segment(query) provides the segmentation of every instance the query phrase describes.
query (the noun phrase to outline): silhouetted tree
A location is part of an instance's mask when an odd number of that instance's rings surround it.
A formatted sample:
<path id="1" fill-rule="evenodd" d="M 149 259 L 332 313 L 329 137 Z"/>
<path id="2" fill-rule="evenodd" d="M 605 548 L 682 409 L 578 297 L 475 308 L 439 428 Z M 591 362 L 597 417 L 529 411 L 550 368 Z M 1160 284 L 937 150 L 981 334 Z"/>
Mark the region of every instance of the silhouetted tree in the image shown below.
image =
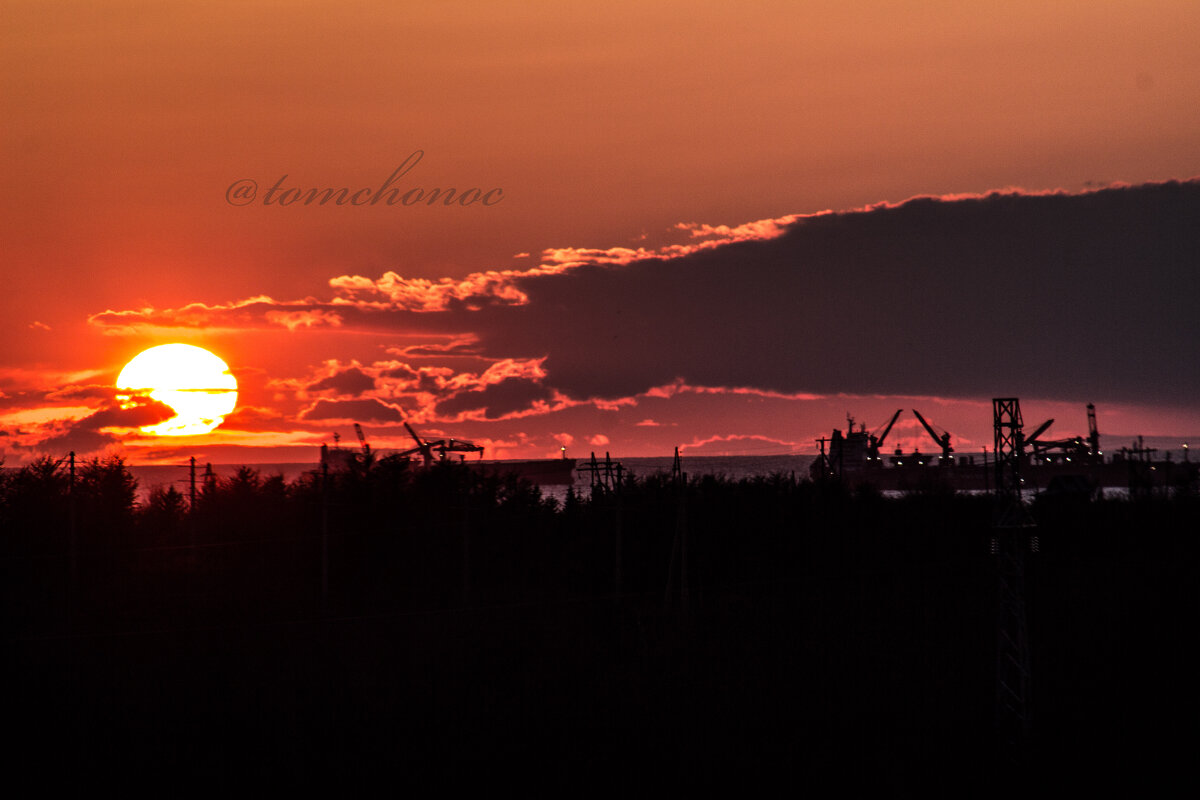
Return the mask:
<path id="1" fill-rule="evenodd" d="M 70 516 L 69 477 L 65 460 L 41 456 L 12 472 L 5 471 L 0 498 L 0 528 L 3 532 L 4 546 L 9 553 L 34 554 L 66 554 Z"/>
<path id="2" fill-rule="evenodd" d="M 183 529 L 188 512 L 187 499 L 172 484 L 166 487 L 156 486 L 150 491 L 146 504 L 140 509 L 139 520 L 141 527 L 149 541 L 164 542 L 172 542 Z"/>
<path id="3" fill-rule="evenodd" d="M 73 492 L 81 545 L 86 549 L 91 549 L 129 543 L 128 539 L 122 540 L 122 535 L 131 530 L 136 503 L 137 481 L 126 467 L 123 458 L 114 455 L 102 459 L 94 458 L 84 461 L 77 469 L 77 477 Z"/>

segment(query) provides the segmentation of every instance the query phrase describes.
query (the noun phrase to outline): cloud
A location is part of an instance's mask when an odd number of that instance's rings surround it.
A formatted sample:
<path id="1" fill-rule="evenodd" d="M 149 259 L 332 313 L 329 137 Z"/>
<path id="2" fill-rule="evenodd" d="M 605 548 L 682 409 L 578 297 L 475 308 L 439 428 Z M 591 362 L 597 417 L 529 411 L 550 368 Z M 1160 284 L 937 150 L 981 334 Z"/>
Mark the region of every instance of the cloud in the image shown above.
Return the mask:
<path id="1" fill-rule="evenodd" d="M 316 308 L 310 309 L 290 311 L 270 310 L 264 313 L 263 318 L 269 323 L 285 327 L 292 331 L 302 328 L 333 327 L 338 327 L 342 325 L 343 319 L 340 314 L 324 309 Z"/>
<path id="2" fill-rule="evenodd" d="M 529 410 L 552 399 L 552 392 L 539 382 L 523 378 L 514 378 L 488 384 L 485 388 L 466 391 L 438 403 L 435 408 L 437 415 L 452 417 L 459 414 L 481 411 L 485 419 L 497 419 L 512 414 Z"/>
<path id="3" fill-rule="evenodd" d="M 243 329 L 285 327 L 293 331 L 303 328 L 340 328 L 387 327 L 398 315 L 413 322 L 406 312 L 428 313 L 474 311 L 489 307 L 522 306 L 530 301 L 522 287 L 525 280 L 566 273 L 587 266 L 622 265 L 653 258 L 672 259 L 735 242 L 769 238 L 800 217 L 793 215 L 776 219 L 756 221 L 733 227 L 681 223 L 675 229 L 688 235 L 689 242 L 654 248 L 551 248 L 543 251 L 538 266 L 522 270 L 506 269 L 477 272 L 460 279 L 405 278 L 391 270 L 376 279 L 359 275 L 341 275 L 328 280 L 335 295 L 331 300 L 276 301 L 265 294 L 224 304 L 193 303 L 176 309 L 109 310 L 89 316 L 89 323 L 116 335 L 177 328 L 204 329 Z M 448 346 L 416 345 L 427 354 L 444 354 L 455 351 L 463 355 L 474 355 L 470 346 L 470 335 Z"/>
<path id="4" fill-rule="evenodd" d="M 471 373 L 456 373 L 454 369 L 448 367 L 426 366 L 415 368 L 403 362 L 389 361 L 373 363 L 371 370 L 377 377 L 377 382 L 381 387 L 381 392 L 394 396 L 399 393 L 419 393 L 434 396 L 443 396 L 463 386 L 476 383 L 477 378 Z"/>
<path id="5" fill-rule="evenodd" d="M 422 278 L 404 278 L 390 270 L 376 280 L 358 275 L 343 275 L 330 280 L 330 285 L 337 293 L 338 301 L 350 305 L 375 304 L 383 308 L 421 312 L 440 311 L 456 308 L 476 309 L 488 305 L 522 304 L 527 300 L 515 287 L 512 278 L 542 273 L 542 268 L 521 271 L 509 270 L 475 273 L 460 281 L 444 278 L 436 281 Z"/>
<path id="6" fill-rule="evenodd" d="M 813 400 L 822 399 L 823 395 L 801 392 L 782 392 L 745 386 L 716 386 L 688 385 L 680 377 L 672 382 L 664 385 L 651 387 L 643 393 L 646 397 L 668 398 L 685 393 L 719 395 L 751 395 L 764 398 L 771 398 L 793 400 Z"/>
<path id="7" fill-rule="evenodd" d="M 116 389 L 110 385 L 91 384 L 81 385 L 72 384 L 45 393 L 45 400 L 49 402 L 57 402 L 87 400 L 100 400 L 106 402 L 113 402 L 116 397 Z"/>
<path id="8" fill-rule="evenodd" d="M 222 304 L 193 303 L 179 308 L 167 309 L 144 308 L 118 311 L 108 310 L 89 316 L 88 323 L 112 334 L 139 334 L 180 329 L 231 330 L 286 328 L 292 331 L 314 328 L 337 328 L 342 325 L 344 312 L 331 304 L 318 301 L 312 298 L 298 301 L 277 301 L 268 296 L 260 295 L 243 300 Z"/>
<path id="9" fill-rule="evenodd" d="M 440 408 L 496 413 L 548 397 L 613 402 L 672 385 L 802 398 L 841 393 L 962 397 L 1029 395 L 1055 399 L 1191 404 L 1200 389 L 1200 374 L 1191 368 L 1200 352 L 1200 283 L 1194 275 L 1200 246 L 1200 181 L 1108 188 L 1082 194 L 1006 191 L 974 196 L 922 197 L 845 212 L 794 215 L 736 225 L 681 224 L 675 231 L 686 240 L 656 248 L 556 248 L 543 251 L 538 267 L 480 272 L 461 279 L 406 279 L 391 271 L 376 279 L 347 274 L 333 279 L 334 298 L 280 303 L 264 296 L 221 306 L 192 305 L 177 311 L 111 311 L 93 316 L 92 323 L 117 329 L 164 324 L 270 327 L 270 312 L 329 312 L 342 320 L 336 331 L 427 336 L 431 342 L 392 353 L 428 356 L 468 355 L 537 368 L 523 375 L 458 373 L 426 382 L 467 396 L 444 399 Z M 519 382 L 483 397 L 486 384 L 509 380 Z"/>
<path id="10" fill-rule="evenodd" d="M 547 249 L 542 252 L 539 266 L 523 270 L 492 270 L 474 273 L 460 280 L 445 278 L 436 281 L 423 278 L 405 278 L 390 270 L 377 279 L 356 275 L 343 275 L 329 280 L 337 295 L 335 303 L 422 312 L 457 310 L 478 310 L 484 307 L 526 305 L 530 299 L 521 286 L 529 279 L 565 273 L 580 267 L 602 265 L 621 265 L 652 258 L 672 259 L 735 242 L 771 238 L 780 234 L 785 226 L 799 219 L 798 214 L 776 219 L 761 220 L 734 227 L 680 223 L 675 229 L 688 233 L 689 243 L 670 244 L 656 249 L 615 247 L 605 249 L 568 247 Z"/>
<path id="11" fill-rule="evenodd" d="M 442 344 L 438 343 L 410 346 L 402 348 L 389 348 L 389 352 L 406 358 L 421 357 L 443 357 L 452 356 L 475 357 L 481 353 L 477 342 L 474 337 L 457 338 L 454 342 Z"/>
<path id="12" fill-rule="evenodd" d="M 524 379 L 534 381 L 542 380 L 547 376 L 542 366 L 542 359 L 509 359 L 505 358 L 491 365 L 477 379 L 484 384 L 491 384 L 516 379 Z"/>
<path id="13" fill-rule="evenodd" d="M 314 392 L 331 391 L 343 396 L 356 396 L 375 389 L 375 380 L 356 366 L 337 372 L 309 385 L 307 389 Z"/>
<path id="14" fill-rule="evenodd" d="M 1200 374 L 1193 369 L 1200 345 L 1200 284 L 1195 277 L 1196 254 L 1200 251 L 1200 182 L 1109 189 L 1084 195 L 1001 193 L 950 201 L 928 198 L 862 211 L 801 218 L 774 238 L 735 242 L 675 259 L 652 258 L 614 268 L 589 268 L 519 280 L 530 302 L 518 308 L 482 310 L 470 323 L 488 356 L 544 357 L 545 385 L 570 397 L 626 397 L 680 380 L 690 385 L 751 388 L 790 395 L 850 393 L 970 397 L 1021 394 L 1063 399 L 1190 402 L 1200 390 Z"/>
<path id="15" fill-rule="evenodd" d="M 62 452 L 74 452 L 79 455 L 102 451 L 109 447 L 119 445 L 120 441 L 119 437 L 92 429 L 69 428 L 62 433 L 43 439 L 32 448 L 36 452 L 55 454 Z"/>
<path id="16" fill-rule="evenodd" d="M 679 446 L 680 453 L 687 452 L 693 455 L 701 455 L 695 451 L 702 450 L 711 455 L 741 455 L 770 452 L 777 453 L 781 450 L 791 452 L 798 452 L 798 443 L 772 437 L 754 434 L 735 434 L 733 435 L 718 435 L 696 440 L 689 444 Z"/>
<path id="17" fill-rule="evenodd" d="M 105 429 L 132 429 L 156 424 L 174 418 L 177 414 L 170 406 L 148 397 L 134 396 L 127 401 L 127 406 L 108 405 L 83 418 L 52 427 L 57 432 L 40 440 L 33 449 L 45 452 L 55 452 L 69 450 L 79 453 L 96 452 L 118 443 L 122 440 Z"/>
<path id="18" fill-rule="evenodd" d="M 166 404 L 148 397 L 133 396 L 129 400 L 129 407 L 111 406 L 101 409 L 77 423 L 75 427 L 86 427 L 96 429 L 108 427 L 135 428 L 158 424 L 176 416 L 176 411 Z"/>
<path id="19" fill-rule="evenodd" d="M 226 415 L 221 427 L 224 431 L 235 430 L 275 430 L 282 423 L 288 423 L 287 419 L 271 408 L 240 404 L 230 414 Z"/>
<path id="20" fill-rule="evenodd" d="M 396 362 L 392 365 L 383 367 L 379 373 L 381 377 L 397 379 L 407 381 L 415 380 L 420 377 L 420 373 L 409 365 L 405 363 Z"/>
<path id="21" fill-rule="evenodd" d="M 402 409 L 373 398 L 354 400 L 337 400 L 321 399 L 299 414 L 302 419 L 313 421 L 320 420 L 324 421 L 359 422 L 367 421 L 382 422 L 392 421 L 399 422 L 406 419 Z"/>

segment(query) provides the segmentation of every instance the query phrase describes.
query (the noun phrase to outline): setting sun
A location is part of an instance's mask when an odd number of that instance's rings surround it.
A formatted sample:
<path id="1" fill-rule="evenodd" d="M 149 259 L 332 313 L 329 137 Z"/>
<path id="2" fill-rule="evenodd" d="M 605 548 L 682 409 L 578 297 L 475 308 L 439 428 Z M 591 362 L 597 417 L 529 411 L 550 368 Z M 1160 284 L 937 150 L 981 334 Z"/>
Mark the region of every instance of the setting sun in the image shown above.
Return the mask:
<path id="1" fill-rule="evenodd" d="M 205 349 L 191 345 L 177 343 L 157 346 L 143 351 L 126 365 L 117 379 L 116 388 L 125 392 L 121 400 L 128 402 L 135 396 L 146 396 L 169 406 L 177 415 L 159 424 L 142 427 L 143 432 L 165 436 L 182 436 L 208 433 L 217 427 L 234 408 L 237 400 L 237 383 L 224 361 Z"/>

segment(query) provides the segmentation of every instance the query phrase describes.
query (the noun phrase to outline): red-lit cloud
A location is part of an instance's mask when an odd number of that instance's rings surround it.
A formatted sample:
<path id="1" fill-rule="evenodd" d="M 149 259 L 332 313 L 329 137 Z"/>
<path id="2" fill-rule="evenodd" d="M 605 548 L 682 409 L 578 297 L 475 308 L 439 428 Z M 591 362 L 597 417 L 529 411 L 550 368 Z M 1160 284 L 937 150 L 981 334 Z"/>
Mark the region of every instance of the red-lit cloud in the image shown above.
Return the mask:
<path id="1" fill-rule="evenodd" d="M 175 417 L 176 413 L 171 407 L 148 397 L 133 396 L 121 405 L 107 405 L 81 419 L 46 426 L 39 441 L 32 449 L 44 452 L 73 451 L 81 454 L 120 445 L 134 429 L 159 423 Z"/>
<path id="2" fill-rule="evenodd" d="M 751 454 L 755 452 L 766 453 L 794 452 L 800 443 L 757 434 L 736 434 L 734 435 L 718 435 L 695 440 L 679 446 L 680 454 L 704 455 L 706 451 L 715 452 L 727 452 L 732 449 L 742 454 Z"/>
<path id="3" fill-rule="evenodd" d="M 468 355 L 493 361 L 481 374 L 456 371 L 420 388 L 399 382 L 392 390 L 440 392 L 438 412 L 481 410 L 489 417 L 548 400 L 556 393 L 567 399 L 613 401 L 674 384 L 812 397 L 834 392 L 975 397 L 1000 390 L 1051 397 L 1188 402 L 1200 388 L 1200 376 L 1179 366 L 1193 362 L 1200 337 L 1194 262 L 1199 240 L 1200 182 L 1171 182 L 1085 193 L 996 193 L 945 200 L 926 197 L 852 212 L 783 217 L 735 226 L 681 225 L 694 242 L 647 249 L 560 248 L 545 251 L 538 268 L 479 272 L 461 280 L 408 280 L 390 272 L 376 280 L 346 275 L 330 280 L 336 296 L 327 301 L 276 302 L 264 296 L 224 305 L 195 304 L 173 311 L 111 311 L 91 317 L 96 326 L 268 326 L 272 312 L 338 314 L 339 330 L 433 336 L 430 345 L 412 345 L 421 356 Z M 1130 318 L 1136 308 L 1154 310 L 1142 325 Z M 500 390 L 486 387 L 513 379 L 526 381 Z"/>
<path id="4" fill-rule="evenodd" d="M 357 421 L 400 422 L 406 418 L 401 408 L 373 398 L 356 400 L 336 400 L 320 399 L 299 414 L 301 419 L 311 421 L 323 420 L 350 423 Z"/>
<path id="5" fill-rule="evenodd" d="M 367 374 L 358 366 L 353 366 L 344 370 L 338 371 L 311 384 L 306 388 L 310 392 L 332 392 L 338 395 L 347 396 L 357 396 L 373 390 L 376 385 L 375 379 Z"/>

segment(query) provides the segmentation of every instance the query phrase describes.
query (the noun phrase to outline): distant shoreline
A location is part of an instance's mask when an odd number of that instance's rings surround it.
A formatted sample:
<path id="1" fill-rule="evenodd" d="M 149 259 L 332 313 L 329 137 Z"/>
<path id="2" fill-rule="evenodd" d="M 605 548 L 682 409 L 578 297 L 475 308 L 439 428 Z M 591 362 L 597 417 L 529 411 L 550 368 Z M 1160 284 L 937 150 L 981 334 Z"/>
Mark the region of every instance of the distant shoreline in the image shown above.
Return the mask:
<path id="1" fill-rule="evenodd" d="M 686 456 L 682 457 L 684 471 L 693 476 L 706 475 L 722 475 L 733 480 L 791 472 L 806 476 L 809 465 L 814 459 L 814 455 L 716 456 Z M 127 464 L 129 471 L 138 481 L 139 500 L 144 500 L 154 488 L 173 484 L 183 492 L 190 482 L 189 466 L 185 464 L 157 465 Z M 318 465 L 315 460 L 311 462 L 280 462 L 211 464 L 213 471 L 219 478 L 230 478 L 239 468 L 248 467 L 257 471 L 265 478 L 281 474 L 286 482 L 292 482 L 307 472 L 317 469 Z M 642 476 L 671 471 L 673 455 L 655 457 L 612 457 L 635 475 Z M 207 463 L 196 462 L 196 484 L 202 482 Z M 577 474 L 574 486 L 587 486 L 587 477 Z M 574 456 L 580 466 L 590 459 L 590 453 L 585 456 Z M 517 461 L 522 459 L 505 459 L 496 461 Z"/>

